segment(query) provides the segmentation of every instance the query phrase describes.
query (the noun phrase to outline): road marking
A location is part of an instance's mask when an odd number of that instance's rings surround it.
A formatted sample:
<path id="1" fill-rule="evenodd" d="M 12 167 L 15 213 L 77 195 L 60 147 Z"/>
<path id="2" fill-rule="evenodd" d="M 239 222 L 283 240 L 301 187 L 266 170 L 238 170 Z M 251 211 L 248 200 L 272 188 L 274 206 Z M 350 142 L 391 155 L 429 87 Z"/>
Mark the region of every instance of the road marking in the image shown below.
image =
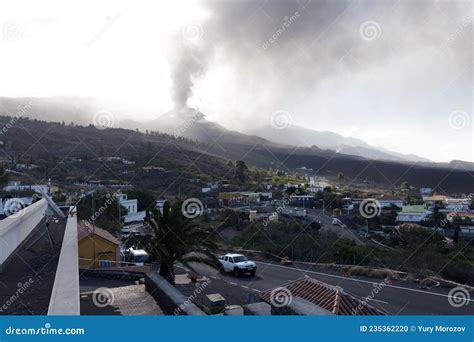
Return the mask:
<path id="1" fill-rule="evenodd" d="M 388 302 L 374 299 L 373 298 L 365 297 L 364 299 L 368 302 L 373 301 L 385 304 L 389 304 Z"/>
<path id="2" fill-rule="evenodd" d="M 249 289 L 249 287 L 244 285 L 239 285 L 243 288 Z"/>
<path id="3" fill-rule="evenodd" d="M 228 282 L 229 284 L 236 285 L 237 287 L 238 284 L 234 282 Z"/>
<path id="4" fill-rule="evenodd" d="M 270 263 L 258 262 L 259 263 L 265 265 L 282 268 L 307 273 L 311 273 L 329 277 L 333 277 L 336 278 L 350 281 L 361 282 L 374 285 L 379 285 L 380 283 L 357 279 L 340 276 L 319 272 L 301 269 L 284 266 Z M 425 291 L 416 289 L 413 289 L 405 287 L 393 285 L 388 285 L 387 283 L 386 287 L 390 287 L 392 288 L 410 291 L 421 293 L 429 295 L 434 295 L 443 297 L 450 298 L 450 296 L 445 294 L 438 293 Z M 470 299 L 469 302 L 474 302 L 474 299 Z"/>

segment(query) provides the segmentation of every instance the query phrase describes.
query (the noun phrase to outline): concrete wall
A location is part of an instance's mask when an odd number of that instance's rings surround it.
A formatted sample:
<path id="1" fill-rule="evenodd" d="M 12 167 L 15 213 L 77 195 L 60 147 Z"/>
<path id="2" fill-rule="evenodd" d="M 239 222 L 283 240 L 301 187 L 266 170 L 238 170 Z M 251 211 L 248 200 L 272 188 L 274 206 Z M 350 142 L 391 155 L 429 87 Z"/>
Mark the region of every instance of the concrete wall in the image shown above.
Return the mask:
<path id="1" fill-rule="evenodd" d="M 67 218 L 64 236 L 59 259 L 48 311 L 48 315 L 80 315 L 80 302 L 79 279 L 78 252 L 78 245 L 77 216 L 71 216 Z"/>
<path id="2" fill-rule="evenodd" d="M 145 285 L 146 289 L 154 298 L 165 314 L 170 315 L 183 315 L 202 316 L 207 315 L 195 305 L 179 291 L 156 272 L 151 272 L 146 275 L 145 280 Z"/>
<path id="3" fill-rule="evenodd" d="M 6 218 L 0 221 L 0 272 L 7 262 L 12 253 L 20 246 L 44 217 L 47 207 L 47 203 L 45 199 L 41 199 L 41 200 Z"/>

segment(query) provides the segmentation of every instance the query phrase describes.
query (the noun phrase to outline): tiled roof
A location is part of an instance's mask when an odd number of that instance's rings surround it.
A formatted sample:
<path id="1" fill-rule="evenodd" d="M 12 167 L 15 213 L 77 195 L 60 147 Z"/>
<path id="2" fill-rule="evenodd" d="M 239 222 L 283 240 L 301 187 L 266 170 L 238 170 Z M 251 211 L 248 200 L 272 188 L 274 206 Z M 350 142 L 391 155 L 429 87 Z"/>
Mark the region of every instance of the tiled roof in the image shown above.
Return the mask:
<path id="1" fill-rule="evenodd" d="M 452 212 L 448 214 L 448 216 L 453 217 L 466 217 L 472 219 L 474 218 L 474 213 L 468 212 Z"/>
<path id="2" fill-rule="evenodd" d="M 82 220 L 77 223 L 78 230 L 78 241 L 80 241 L 89 236 L 93 234 L 93 229 L 92 224 L 83 220 Z M 120 245 L 120 241 L 110 233 L 107 231 L 103 229 L 96 226 L 95 227 L 95 234 L 100 237 L 116 245 Z"/>
<path id="3" fill-rule="evenodd" d="M 282 286 L 294 297 L 298 297 L 310 302 L 337 315 L 385 315 L 386 313 L 381 309 L 375 307 L 361 300 L 345 291 L 341 287 L 331 285 L 306 276 L 305 277 L 288 283 Z M 260 298 L 271 305 L 271 299 L 273 288 L 261 293 Z"/>
<path id="4" fill-rule="evenodd" d="M 400 197 L 393 195 L 383 195 L 379 197 L 378 200 L 385 201 L 402 201 L 404 200 Z"/>
<path id="5" fill-rule="evenodd" d="M 425 197 L 422 199 L 425 201 L 445 201 L 449 198 L 447 196 L 443 195 L 435 195 L 431 196 Z"/>

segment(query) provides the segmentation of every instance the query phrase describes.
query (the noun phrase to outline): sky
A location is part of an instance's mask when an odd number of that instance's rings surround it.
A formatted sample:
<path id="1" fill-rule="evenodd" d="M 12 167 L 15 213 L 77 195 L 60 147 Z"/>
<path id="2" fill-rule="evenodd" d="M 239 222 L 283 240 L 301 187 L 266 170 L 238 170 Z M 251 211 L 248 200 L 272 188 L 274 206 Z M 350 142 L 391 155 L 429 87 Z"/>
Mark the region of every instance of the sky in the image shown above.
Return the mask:
<path id="1" fill-rule="evenodd" d="M 473 6 L 471 1 L 379 1 L 307 0 L 243 1 L 239 0 L 217 1 L 105 1 L 1 0 L 0 5 L 0 76 L 0 96 L 17 97 L 81 96 L 98 98 L 105 107 L 120 116 L 136 120 L 150 120 L 175 107 L 187 105 L 199 108 L 209 120 L 216 121 L 228 128 L 243 131 L 255 126 L 269 125 L 273 112 L 284 111 L 290 115 L 292 124 L 322 131 L 326 130 L 361 139 L 375 146 L 382 146 L 397 152 L 417 154 L 435 161 L 465 160 L 473 161 Z"/>

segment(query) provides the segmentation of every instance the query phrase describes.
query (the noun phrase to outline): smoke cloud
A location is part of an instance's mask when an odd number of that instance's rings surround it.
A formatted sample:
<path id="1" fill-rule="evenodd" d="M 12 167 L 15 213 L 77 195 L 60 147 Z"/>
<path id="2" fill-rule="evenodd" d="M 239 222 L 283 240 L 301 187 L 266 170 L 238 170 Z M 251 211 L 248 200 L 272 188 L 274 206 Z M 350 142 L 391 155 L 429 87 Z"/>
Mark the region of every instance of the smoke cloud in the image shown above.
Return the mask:
<path id="1" fill-rule="evenodd" d="M 172 69 L 171 77 L 172 83 L 171 96 L 176 109 L 186 108 L 188 100 L 193 94 L 193 90 L 194 80 L 200 78 L 204 73 L 206 68 L 205 57 L 199 49 L 195 46 L 187 44 L 179 46 L 175 60 L 171 65 Z"/>

